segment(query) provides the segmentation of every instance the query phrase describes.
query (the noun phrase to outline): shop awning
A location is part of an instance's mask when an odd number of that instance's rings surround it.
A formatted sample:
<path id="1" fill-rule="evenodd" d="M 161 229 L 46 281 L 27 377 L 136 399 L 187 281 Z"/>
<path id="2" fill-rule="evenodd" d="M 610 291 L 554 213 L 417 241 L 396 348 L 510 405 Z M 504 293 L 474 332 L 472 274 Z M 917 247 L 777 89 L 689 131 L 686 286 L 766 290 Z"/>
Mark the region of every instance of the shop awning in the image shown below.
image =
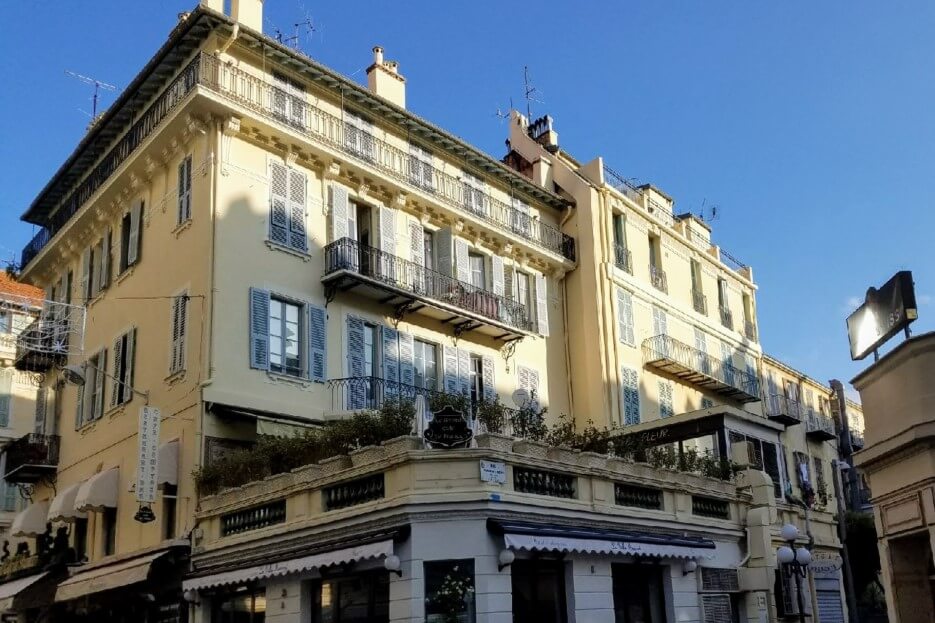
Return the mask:
<path id="1" fill-rule="evenodd" d="M 311 555 L 301 558 L 288 560 L 241 569 L 190 579 L 183 582 L 183 590 L 200 590 L 213 587 L 236 584 L 274 577 L 342 564 L 388 556 L 393 553 L 393 540 L 387 540 Z"/>
<path id="2" fill-rule="evenodd" d="M 118 496 L 119 471 L 116 467 L 99 472 L 81 484 L 76 496 L 75 505 L 76 509 L 83 512 L 92 511 L 101 511 L 105 508 L 116 508 Z"/>
<path id="3" fill-rule="evenodd" d="M 77 510 L 76 505 L 76 498 L 80 488 L 83 483 L 78 483 L 66 488 L 56 495 L 49 508 L 48 517 L 48 521 L 55 522 L 71 522 L 77 518 L 86 518 L 86 513 Z"/>
<path id="4" fill-rule="evenodd" d="M 81 571 L 59 584 L 55 597 L 55 602 L 62 602 L 76 599 L 83 596 L 114 589 L 146 581 L 154 561 L 168 553 L 165 549 L 158 552 L 120 562 L 103 565 L 85 571 Z"/>
<path id="5" fill-rule="evenodd" d="M 532 551 L 545 551 L 682 559 L 705 559 L 714 557 L 716 545 L 713 541 L 698 537 L 634 531 L 616 531 L 542 524 L 526 524 L 489 520 L 488 527 L 491 531 L 503 535 L 505 546 L 510 549 Z"/>
<path id="6" fill-rule="evenodd" d="M 49 507 L 48 501 L 41 501 L 29 505 L 14 517 L 11 527 L 11 535 L 15 537 L 33 537 L 45 533 Z"/>
<path id="7" fill-rule="evenodd" d="M 16 597 L 25 591 L 31 586 L 48 575 L 48 572 L 44 572 L 34 575 L 32 575 L 8 582 L 0 584 L 0 612 L 6 612 L 13 609 Z"/>
<path id="8" fill-rule="evenodd" d="M 168 484 L 174 486 L 178 484 L 179 443 L 180 442 L 176 439 L 161 445 L 158 450 L 157 477 L 157 485 Z"/>

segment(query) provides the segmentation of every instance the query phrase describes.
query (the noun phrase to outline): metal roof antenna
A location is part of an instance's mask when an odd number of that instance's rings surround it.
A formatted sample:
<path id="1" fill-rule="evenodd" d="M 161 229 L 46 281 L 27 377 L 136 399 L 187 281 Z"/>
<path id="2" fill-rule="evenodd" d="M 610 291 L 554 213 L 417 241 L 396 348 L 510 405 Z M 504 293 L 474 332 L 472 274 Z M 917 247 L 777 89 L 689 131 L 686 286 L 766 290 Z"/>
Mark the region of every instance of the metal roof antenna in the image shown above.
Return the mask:
<path id="1" fill-rule="evenodd" d="M 65 70 L 65 74 L 82 81 L 87 84 L 93 85 L 94 89 L 92 97 L 92 111 L 91 116 L 92 122 L 96 120 L 97 114 L 97 108 L 100 90 L 116 91 L 118 87 L 68 70 Z"/>
<path id="2" fill-rule="evenodd" d="M 532 119 L 531 114 L 531 102 L 536 102 L 541 104 L 545 104 L 541 100 L 531 97 L 535 94 L 540 93 L 538 89 L 530 83 L 529 71 L 528 66 L 524 66 L 524 98 L 526 99 L 527 109 L 527 122 L 531 123 Z"/>

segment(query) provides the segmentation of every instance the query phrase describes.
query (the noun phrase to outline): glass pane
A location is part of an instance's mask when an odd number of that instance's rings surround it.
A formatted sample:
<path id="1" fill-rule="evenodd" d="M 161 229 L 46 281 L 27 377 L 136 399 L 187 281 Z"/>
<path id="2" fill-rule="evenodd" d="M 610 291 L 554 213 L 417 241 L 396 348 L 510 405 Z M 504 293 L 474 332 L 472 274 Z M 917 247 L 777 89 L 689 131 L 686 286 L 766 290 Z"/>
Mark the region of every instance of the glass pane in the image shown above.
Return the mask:
<path id="1" fill-rule="evenodd" d="M 474 561 L 470 559 L 454 560 L 424 562 L 426 617 L 426 623 L 447 623 L 455 620 L 459 623 L 473 623 L 475 619 Z"/>

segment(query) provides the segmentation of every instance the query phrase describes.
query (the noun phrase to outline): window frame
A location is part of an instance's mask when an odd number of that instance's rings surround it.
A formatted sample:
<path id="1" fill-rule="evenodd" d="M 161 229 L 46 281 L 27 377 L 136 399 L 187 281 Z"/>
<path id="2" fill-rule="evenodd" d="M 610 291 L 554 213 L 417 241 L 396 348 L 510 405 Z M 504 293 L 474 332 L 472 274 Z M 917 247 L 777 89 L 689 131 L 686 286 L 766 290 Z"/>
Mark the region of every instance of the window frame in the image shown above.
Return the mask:
<path id="1" fill-rule="evenodd" d="M 444 620 L 444 612 L 435 611 L 431 602 L 434 593 L 440 590 L 448 576 L 456 572 L 460 580 L 466 580 L 470 587 L 465 596 L 466 608 L 464 613 L 458 616 L 458 620 L 464 623 L 475 623 L 477 618 L 476 589 L 476 566 L 474 558 L 465 558 L 461 559 L 451 559 L 427 560 L 423 561 L 423 576 L 425 580 L 424 594 L 425 598 L 425 619 L 432 622 Z M 458 569 L 462 566 L 466 568 L 463 573 Z"/>
<path id="2" fill-rule="evenodd" d="M 437 391 L 439 386 L 438 363 L 438 344 L 417 338 L 413 338 L 413 382 L 418 389 L 423 389 L 429 391 Z M 425 373 L 427 359 L 424 354 L 431 351 L 434 370 L 434 382 L 430 388 L 426 382 L 429 377 Z M 422 367 L 421 372 L 419 364 L 421 358 Z M 422 376 L 422 383 L 420 384 L 418 378 Z"/>
<path id="3" fill-rule="evenodd" d="M 355 580 L 362 583 L 366 583 L 368 592 L 366 607 L 367 611 L 365 621 L 379 623 L 389 620 L 390 597 L 389 593 L 390 581 L 388 573 L 381 569 L 322 578 L 313 583 L 311 591 L 311 623 L 321 623 L 323 619 L 321 610 L 323 588 L 326 583 L 334 586 L 332 603 L 340 604 L 341 587 L 343 583 Z M 382 602 L 378 600 L 385 593 L 386 618 L 378 617 L 377 608 L 382 606 Z M 345 623 L 339 611 L 333 613 L 330 620 L 334 623 Z"/>
<path id="4" fill-rule="evenodd" d="M 177 225 L 180 225 L 192 219 L 191 201 L 192 195 L 191 187 L 192 181 L 192 154 L 187 154 L 181 161 L 179 166 L 177 219 Z"/>
<path id="5" fill-rule="evenodd" d="M 268 347 L 269 369 L 271 373 L 297 378 L 306 378 L 308 366 L 307 345 L 307 334 L 308 330 L 306 316 L 306 303 L 270 291 L 269 304 L 269 314 Z M 295 307 L 297 319 L 296 337 L 298 356 L 298 368 L 291 369 L 285 364 L 286 358 L 286 346 L 285 331 L 287 327 L 286 306 Z M 283 312 L 279 320 L 281 324 L 280 329 L 282 335 L 276 336 L 272 333 L 274 324 L 273 303 L 281 304 Z M 272 344 L 275 337 L 279 339 L 282 346 L 278 355 L 282 362 L 277 367 L 273 360 L 274 353 Z"/>

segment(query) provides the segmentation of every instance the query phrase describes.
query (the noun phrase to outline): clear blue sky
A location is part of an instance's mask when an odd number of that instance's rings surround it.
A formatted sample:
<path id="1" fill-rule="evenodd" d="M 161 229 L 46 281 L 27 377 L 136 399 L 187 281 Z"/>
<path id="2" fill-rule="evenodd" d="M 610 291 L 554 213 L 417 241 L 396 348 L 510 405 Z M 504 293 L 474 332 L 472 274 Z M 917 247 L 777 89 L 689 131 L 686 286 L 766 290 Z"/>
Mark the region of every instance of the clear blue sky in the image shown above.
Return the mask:
<path id="1" fill-rule="evenodd" d="M 552 113 L 562 147 L 584 162 L 599 154 L 623 174 L 655 183 L 676 198 L 678 211 L 697 211 L 703 201 L 721 206 L 721 218 L 713 224 L 715 241 L 755 269 L 762 341 L 767 351 L 823 381 L 835 376 L 847 380 L 865 365 L 850 363 L 843 320 L 870 284 L 878 284 L 898 269 L 913 269 L 921 304 L 917 332 L 935 327 L 935 246 L 932 242 L 935 217 L 935 2 L 826 1 L 822 2 L 617 1 L 611 2 L 313 2 L 309 0 L 266 0 L 266 33 L 278 27 L 290 35 L 293 23 L 312 17 L 317 31 L 301 38 L 305 53 L 362 82 L 373 44 L 382 44 L 408 79 L 408 105 L 417 113 L 499 157 L 507 131 L 495 113 L 522 102 L 523 65 L 528 65 L 539 95 L 532 114 Z M 63 74 L 67 68 L 123 87 L 164 41 L 180 11 L 191 9 L 195 0 L 148 2 L 98 0 L 91 2 L 10 2 L 0 28 L 0 66 L 2 70 L 0 173 L 3 257 L 23 246 L 32 231 L 17 218 L 83 135 L 90 88 Z"/>

